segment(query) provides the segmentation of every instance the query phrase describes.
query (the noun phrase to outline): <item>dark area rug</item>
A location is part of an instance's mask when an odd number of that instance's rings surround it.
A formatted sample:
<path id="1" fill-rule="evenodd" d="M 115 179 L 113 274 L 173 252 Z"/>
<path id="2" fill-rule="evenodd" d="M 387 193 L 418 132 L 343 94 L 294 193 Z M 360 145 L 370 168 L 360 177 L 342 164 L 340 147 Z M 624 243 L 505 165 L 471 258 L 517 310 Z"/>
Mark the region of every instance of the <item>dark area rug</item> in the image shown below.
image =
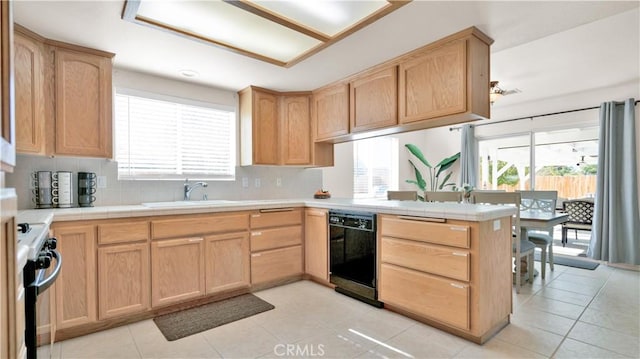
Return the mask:
<path id="1" fill-rule="evenodd" d="M 587 260 L 576 259 L 568 257 L 556 255 L 554 257 L 554 264 L 567 266 L 584 269 L 591 270 L 595 270 L 599 265 L 599 263 Z M 540 262 L 540 254 L 537 250 L 535 253 L 535 260 Z"/>
<path id="2" fill-rule="evenodd" d="M 172 341 L 241 319 L 276 308 L 273 305 L 251 294 L 245 294 L 239 296 L 173 313 L 158 316 L 153 319 L 157 326 L 168 341 Z"/>

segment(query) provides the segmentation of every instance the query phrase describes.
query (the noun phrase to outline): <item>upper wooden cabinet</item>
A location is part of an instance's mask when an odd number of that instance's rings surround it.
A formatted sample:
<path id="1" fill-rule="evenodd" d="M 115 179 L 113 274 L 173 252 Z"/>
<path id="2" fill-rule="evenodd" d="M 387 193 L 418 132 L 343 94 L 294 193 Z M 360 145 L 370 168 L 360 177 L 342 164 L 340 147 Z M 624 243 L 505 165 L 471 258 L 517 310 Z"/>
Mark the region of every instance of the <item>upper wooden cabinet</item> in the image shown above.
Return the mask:
<path id="1" fill-rule="evenodd" d="M 312 111 L 314 127 L 314 141 L 320 141 L 330 139 L 341 135 L 345 135 L 349 133 L 349 88 L 348 84 L 339 83 L 339 84 L 324 88 L 313 93 L 313 107 Z"/>
<path id="2" fill-rule="evenodd" d="M 59 48 L 55 48 L 55 87 L 56 95 L 55 106 L 56 110 L 55 133 L 55 153 L 65 155 L 100 157 L 112 157 L 112 66 L 110 58 Z"/>
<path id="3" fill-rule="evenodd" d="M 329 144 L 312 144 L 311 136 L 310 93 L 281 93 L 252 86 L 239 92 L 240 102 L 241 136 L 241 165 L 292 165 L 315 166 L 333 166 L 333 146 Z"/>
<path id="4" fill-rule="evenodd" d="M 16 151 L 21 153 L 44 154 L 45 150 L 44 146 L 45 114 L 44 73 L 43 42 L 16 32 L 14 39 L 16 114 L 15 118 L 16 124 Z"/>
<path id="5" fill-rule="evenodd" d="M 372 129 L 396 125 L 398 123 L 397 98 L 398 89 L 397 80 L 397 66 L 392 67 L 361 76 L 350 82 L 350 117 L 349 115 L 351 132 L 359 132 Z"/>
<path id="6" fill-rule="evenodd" d="M 14 88 L 13 63 L 13 32 L 12 1 L 2 1 L 0 4 L 0 108 L 0 171 L 12 171 L 15 164 L 15 148 L 16 144 L 15 137 L 14 102 Z"/>

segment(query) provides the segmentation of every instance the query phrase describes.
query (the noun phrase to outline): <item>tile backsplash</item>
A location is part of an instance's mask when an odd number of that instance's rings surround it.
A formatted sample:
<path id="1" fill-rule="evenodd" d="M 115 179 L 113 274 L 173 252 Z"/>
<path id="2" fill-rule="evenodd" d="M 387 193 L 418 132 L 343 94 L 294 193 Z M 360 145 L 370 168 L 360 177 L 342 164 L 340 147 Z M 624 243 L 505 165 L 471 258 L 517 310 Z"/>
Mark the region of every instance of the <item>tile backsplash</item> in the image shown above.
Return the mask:
<path id="1" fill-rule="evenodd" d="M 146 202 L 183 200 L 183 181 L 140 181 L 118 180 L 117 162 L 111 160 L 101 159 L 66 157 L 49 157 L 25 155 L 18 155 L 14 172 L 6 175 L 6 187 L 15 187 L 18 195 L 18 209 L 35 209 L 32 191 L 33 187 L 32 173 L 36 171 L 69 171 L 74 172 L 73 186 L 75 207 L 77 204 L 77 172 L 95 172 L 97 176 L 103 176 L 106 181 L 106 188 L 97 188 L 95 206 L 140 204 Z M 246 167 L 236 167 L 236 181 L 207 181 L 208 187 L 195 189 L 190 196 L 192 200 L 202 199 L 205 193 L 210 200 L 219 199 L 235 200 L 264 199 L 312 198 L 314 192 L 322 186 L 322 173 L 320 169 L 312 169 L 271 166 L 250 166 Z"/>

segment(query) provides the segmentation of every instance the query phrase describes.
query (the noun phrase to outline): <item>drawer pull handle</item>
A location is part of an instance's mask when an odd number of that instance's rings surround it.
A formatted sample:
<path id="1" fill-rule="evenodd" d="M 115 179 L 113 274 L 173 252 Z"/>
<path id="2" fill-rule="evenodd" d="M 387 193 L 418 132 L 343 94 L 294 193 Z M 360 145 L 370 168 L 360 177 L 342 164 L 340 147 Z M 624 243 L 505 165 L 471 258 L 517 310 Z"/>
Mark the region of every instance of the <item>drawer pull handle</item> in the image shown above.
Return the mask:
<path id="1" fill-rule="evenodd" d="M 259 214 L 252 214 L 251 217 L 254 218 L 258 218 L 262 216 Z"/>
<path id="2" fill-rule="evenodd" d="M 252 232 L 251 235 L 254 236 L 261 236 L 262 234 L 262 232 Z"/>
<path id="3" fill-rule="evenodd" d="M 258 257 L 262 255 L 261 253 L 256 253 L 251 255 L 253 257 Z"/>
<path id="4" fill-rule="evenodd" d="M 467 257 L 468 255 L 468 253 L 454 252 L 452 252 L 452 255 L 455 256 Z"/>
<path id="5" fill-rule="evenodd" d="M 451 225 L 450 230 L 455 231 L 461 231 L 465 232 L 467 231 L 467 227 L 453 226 L 452 227 Z"/>
<path id="6" fill-rule="evenodd" d="M 450 283 L 450 285 L 456 288 L 462 289 L 466 288 L 462 285 L 454 283 Z"/>
<path id="7" fill-rule="evenodd" d="M 189 242 L 198 242 L 203 241 L 203 238 L 193 238 L 195 239 L 190 239 Z"/>
<path id="8" fill-rule="evenodd" d="M 402 216 L 398 216 L 397 218 L 402 220 L 417 221 L 426 222 L 445 223 L 447 219 L 442 218 L 422 217 Z"/>
<path id="9" fill-rule="evenodd" d="M 284 208 L 263 209 L 258 210 L 262 213 L 270 213 L 285 212 L 289 212 L 294 210 L 294 208 L 292 207 L 286 207 Z"/>

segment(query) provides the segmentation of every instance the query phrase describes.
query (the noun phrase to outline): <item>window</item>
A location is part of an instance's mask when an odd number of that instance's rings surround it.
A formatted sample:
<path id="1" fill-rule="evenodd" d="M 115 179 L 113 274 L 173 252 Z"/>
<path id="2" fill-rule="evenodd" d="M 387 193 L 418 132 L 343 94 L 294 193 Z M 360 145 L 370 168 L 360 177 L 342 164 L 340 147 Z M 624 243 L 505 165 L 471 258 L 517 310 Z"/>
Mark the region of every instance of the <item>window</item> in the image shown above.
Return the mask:
<path id="1" fill-rule="evenodd" d="M 235 162 L 236 117 L 233 109 L 176 98 L 172 98 L 122 89 L 118 89 L 116 95 L 115 114 L 116 136 L 116 159 L 118 163 L 118 178 L 131 180 L 140 179 L 182 179 L 233 180 L 235 176 Z"/>
<path id="2" fill-rule="evenodd" d="M 380 137 L 376 138 L 354 141 L 354 198 L 386 198 L 386 194 L 387 190 L 397 189 L 398 185 L 397 181 L 398 177 L 398 140 L 395 138 Z"/>

